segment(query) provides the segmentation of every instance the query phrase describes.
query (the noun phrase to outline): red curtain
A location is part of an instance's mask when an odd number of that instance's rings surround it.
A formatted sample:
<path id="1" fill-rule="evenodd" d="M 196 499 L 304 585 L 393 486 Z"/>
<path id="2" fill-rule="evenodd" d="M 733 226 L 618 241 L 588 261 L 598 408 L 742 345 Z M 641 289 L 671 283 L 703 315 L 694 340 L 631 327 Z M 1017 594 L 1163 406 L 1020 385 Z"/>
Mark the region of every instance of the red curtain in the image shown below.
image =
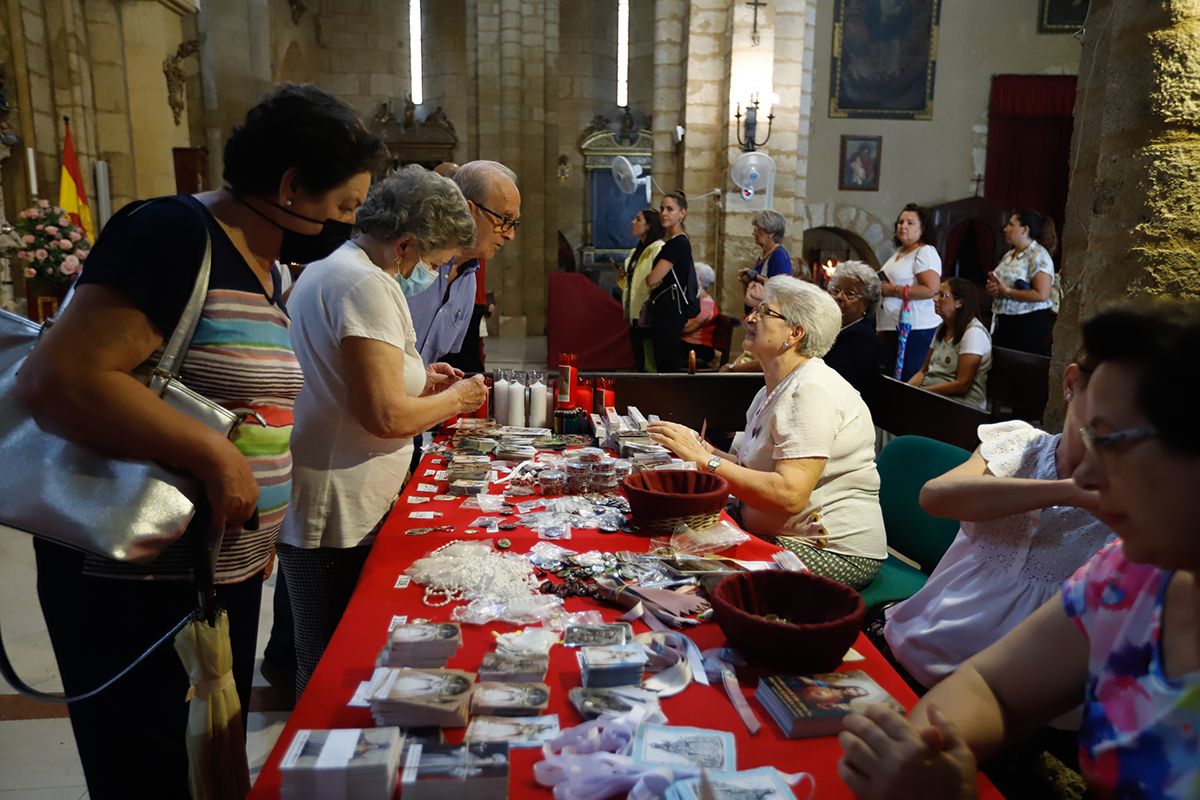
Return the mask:
<path id="1" fill-rule="evenodd" d="M 1069 178 L 1069 161 L 1077 78 L 1073 76 L 998 75 L 992 78 L 984 196 L 1018 209 L 1032 208 L 1054 219 L 1060 233 L 1063 225 Z"/>

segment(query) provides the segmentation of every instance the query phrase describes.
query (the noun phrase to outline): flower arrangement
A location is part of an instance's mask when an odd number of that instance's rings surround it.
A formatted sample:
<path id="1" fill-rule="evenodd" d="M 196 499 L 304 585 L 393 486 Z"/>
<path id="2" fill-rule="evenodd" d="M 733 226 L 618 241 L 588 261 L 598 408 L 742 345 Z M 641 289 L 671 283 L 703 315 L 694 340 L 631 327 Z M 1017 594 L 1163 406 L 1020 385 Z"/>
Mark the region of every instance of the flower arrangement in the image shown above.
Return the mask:
<path id="1" fill-rule="evenodd" d="M 67 212 L 44 199 L 39 199 L 34 207 L 21 211 L 13 226 L 20 243 L 15 255 L 24 265 L 24 278 L 45 287 L 59 287 L 68 285 L 77 277 L 90 251 L 91 245 L 82 229 L 71 220 Z"/>

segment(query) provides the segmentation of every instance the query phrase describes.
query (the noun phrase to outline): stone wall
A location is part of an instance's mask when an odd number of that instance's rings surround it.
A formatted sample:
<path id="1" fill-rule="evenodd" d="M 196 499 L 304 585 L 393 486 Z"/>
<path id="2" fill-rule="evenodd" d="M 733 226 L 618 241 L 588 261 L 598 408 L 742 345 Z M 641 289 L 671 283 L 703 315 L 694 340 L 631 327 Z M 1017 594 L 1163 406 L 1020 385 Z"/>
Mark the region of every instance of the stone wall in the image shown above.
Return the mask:
<path id="1" fill-rule="evenodd" d="M 1063 300 L 1055 330 L 1051 386 L 1057 385 L 1063 369 L 1080 345 L 1079 324 L 1109 302 L 1136 294 L 1200 297 L 1200 116 L 1197 100 L 1200 94 L 1200 6 L 1187 0 L 1167 0 L 1152 7 L 1133 6 L 1113 0 L 1092 0 L 1086 31 L 1075 112 L 1076 121 L 1072 146 L 1073 169 L 1068 204 L 1068 223 L 1063 232 Z M 1062 419 L 1062 401 L 1053 390 L 1047 415 L 1054 421 Z"/>

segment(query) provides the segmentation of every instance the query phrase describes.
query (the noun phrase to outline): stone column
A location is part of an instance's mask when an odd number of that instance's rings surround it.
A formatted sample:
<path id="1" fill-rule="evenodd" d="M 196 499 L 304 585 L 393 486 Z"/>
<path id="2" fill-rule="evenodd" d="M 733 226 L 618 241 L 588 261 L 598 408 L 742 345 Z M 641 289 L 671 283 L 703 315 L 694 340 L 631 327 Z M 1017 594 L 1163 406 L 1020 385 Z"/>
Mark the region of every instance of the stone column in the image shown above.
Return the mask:
<path id="1" fill-rule="evenodd" d="M 677 126 L 684 124 L 685 76 L 688 21 L 687 4 L 674 0 L 655 0 L 655 19 L 654 23 L 655 47 L 653 56 L 654 74 L 652 80 L 654 89 L 652 113 L 653 147 L 652 175 L 665 192 L 682 185 L 679 164 L 682 145 L 677 142 Z"/>
<path id="2" fill-rule="evenodd" d="M 1196 99 L 1200 94 L 1200 6 L 1193 0 L 1169 0 L 1149 5 L 1093 0 L 1088 15 L 1079 79 L 1072 149 L 1073 165 L 1064 234 L 1063 299 L 1056 327 L 1048 418 L 1061 420 L 1062 401 L 1057 388 L 1063 369 L 1080 345 L 1079 324 L 1108 302 L 1139 294 L 1200 298 L 1200 186 L 1195 177 L 1200 158 L 1199 112 Z"/>

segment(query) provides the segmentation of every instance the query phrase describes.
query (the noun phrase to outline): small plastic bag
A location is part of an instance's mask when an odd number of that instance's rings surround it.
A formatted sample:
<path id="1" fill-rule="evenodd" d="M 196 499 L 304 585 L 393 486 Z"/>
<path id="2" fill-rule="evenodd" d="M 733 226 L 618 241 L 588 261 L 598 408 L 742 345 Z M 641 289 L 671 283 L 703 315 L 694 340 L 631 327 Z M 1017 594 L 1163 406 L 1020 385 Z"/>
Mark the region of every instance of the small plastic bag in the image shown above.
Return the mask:
<path id="1" fill-rule="evenodd" d="M 684 524 L 677 526 L 670 540 L 670 546 L 676 553 L 684 555 L 697 555 L 718 552 L 750 540 L 750 536 L 722 518 L 714 525 L 697 531 Z"/>
<path id="2" fill-rule="evenodd" d="M 520 631 L 498 634 L 496 638 L 496 651 L 503 654 L 514 655 L 547 655 L 550 650 L 561 638 L 558 632 L 543 628 L 526 628 Z"/>
<path id="3" fill-rule="evenodd" d="M 503 495 L 496 494 L 496 495 L 483 493 L 470 497 L 461 504 L 461 508 L 466 509 L 478 509 L 487 513 L 494 513 L 499 511 L 505 505 L 506 501 Z"/>

